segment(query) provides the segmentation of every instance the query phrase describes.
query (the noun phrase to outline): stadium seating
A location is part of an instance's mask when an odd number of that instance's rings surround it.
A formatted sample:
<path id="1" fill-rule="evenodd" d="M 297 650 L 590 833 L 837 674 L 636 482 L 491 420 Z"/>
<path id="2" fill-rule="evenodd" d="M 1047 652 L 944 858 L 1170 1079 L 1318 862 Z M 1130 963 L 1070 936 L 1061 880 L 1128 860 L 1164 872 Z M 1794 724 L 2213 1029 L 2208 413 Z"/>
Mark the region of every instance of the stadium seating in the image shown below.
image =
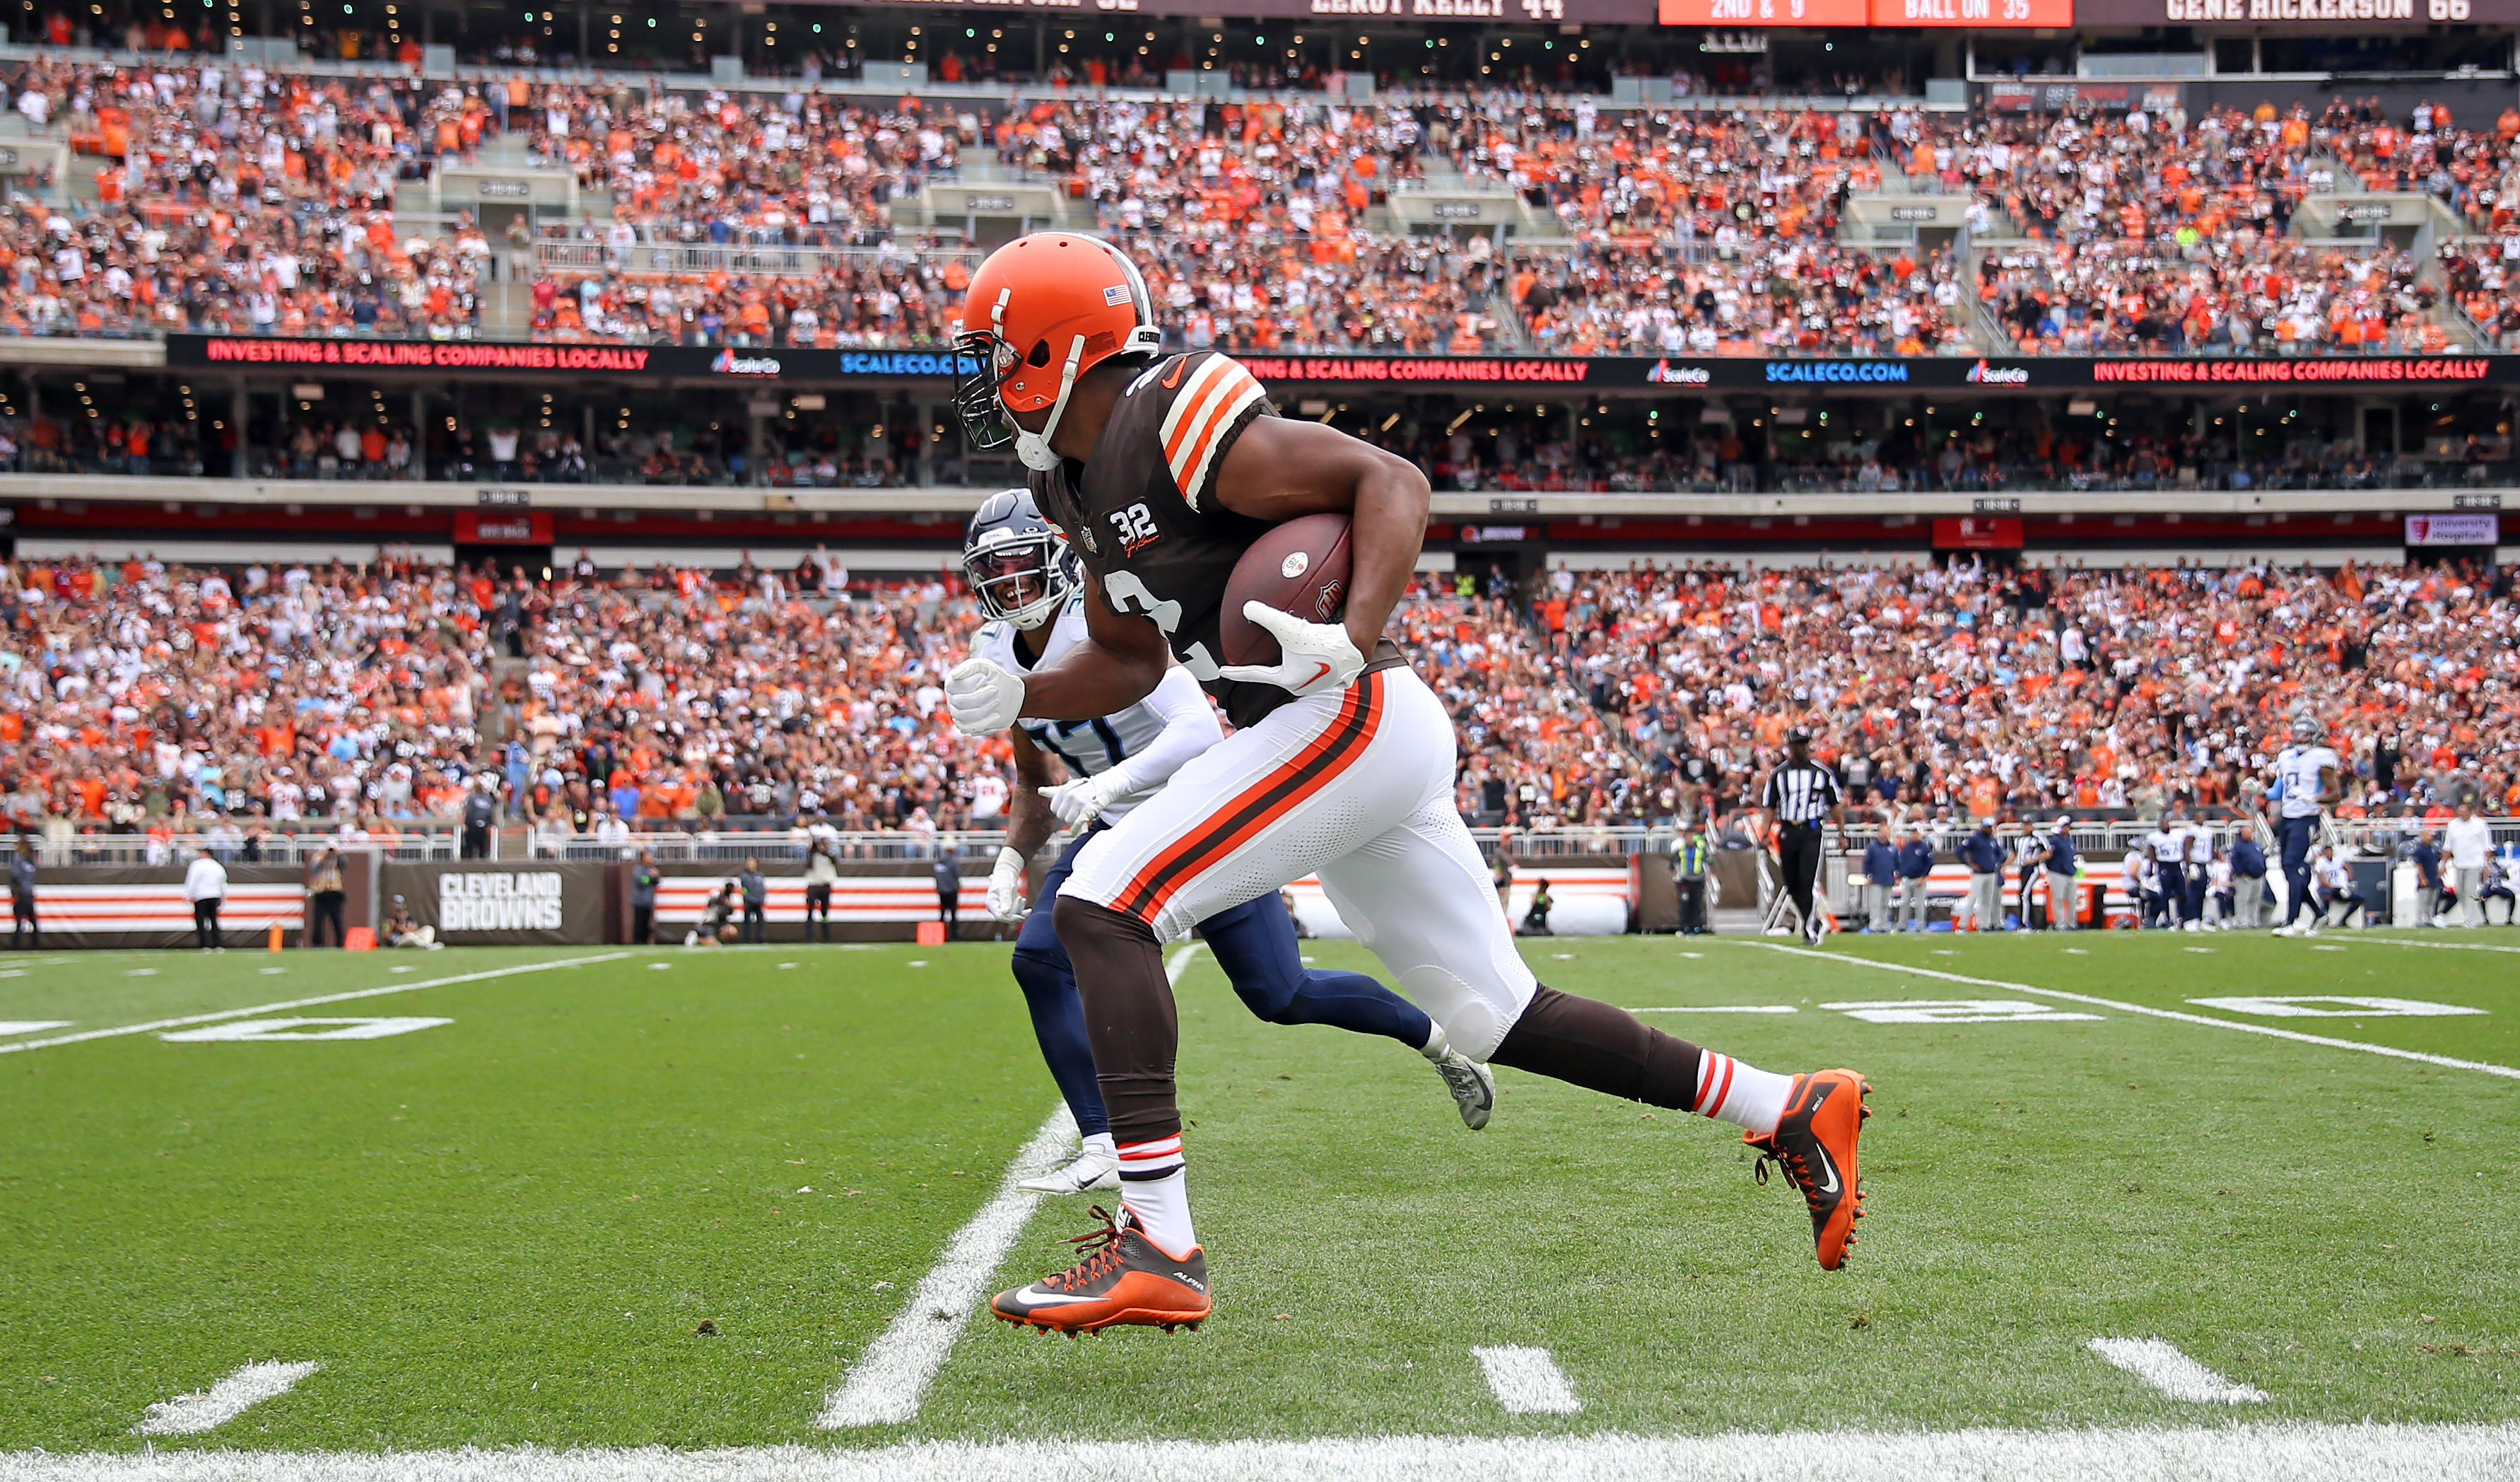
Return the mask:
<path id="1" fill-rule="evenodd" d="M 1247 349 L 1690 354 L 2221 351 L 2425 352 L 2500 343 L 2520 321 L 2501 280 L 2517 112 L 2487 132 L 2402 129 L 2365 108 L 2082 116 L 1778 111 L 1605 112 L 1594 101 L 1516 94 L 1460 96 L 1412 108 L 1055 97 L 987 116 L 950 105 L 865 107 L 800 87 L 782 95 L 479 80 L 444 85 L 222 67 L 207 94 L 195 67 L 113 68 L 36 61 L 2 69 L 28 127 L 68 141 L 74 163 L 47 196 L 22 198 L 1 232 L 0 334 L 114 336 L 195 331 L 892 348 L 941 344 L 973 256 L 921 202 L 933 184 L 984 180 L 1045 188 L 1070 223 L 1121 237 L 1143 260 L 1175 342 Z M 431 170 L 466 162 L 566 178 L 585 206 L 577 223 L 510 228 L 494 243 L 464 209 L 428 210 Z M 1847 201 L 1875 192 L 1966 196 L 1975 247 L 1965 258 L 1842 233 Z M 2319 202 L 2358 190 L 2435 201 L 2445 247 L 2432 261 L 2356 247 Z M 1476 196 L 1518 226 L 1510 239 L 1408 236 L 1400 205 L 1424 193 Z"/>

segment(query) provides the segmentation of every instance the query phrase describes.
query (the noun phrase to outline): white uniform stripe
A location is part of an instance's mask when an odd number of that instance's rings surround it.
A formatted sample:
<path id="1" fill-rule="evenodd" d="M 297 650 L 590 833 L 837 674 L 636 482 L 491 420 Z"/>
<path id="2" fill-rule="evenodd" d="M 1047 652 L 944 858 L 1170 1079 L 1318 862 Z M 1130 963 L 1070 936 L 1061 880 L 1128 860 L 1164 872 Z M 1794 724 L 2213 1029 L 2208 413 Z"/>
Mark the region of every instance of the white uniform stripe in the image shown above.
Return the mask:
<path id="1" fill-rule="evenodd" d="M 2187 1403 L 2235 1405 L 2266 1403 L 2268 1395 L 2256 1387 L 2232 1382 L 2160 1339 L 2092 1338 L 2089 1348 L 2111 1365 L 2140 1378 L 2170 1398 Z"/>
<path id="2" fill-rule="evenodd" d="M 1574 1415 L 1582 1410 L 1582 1402 L 1548 1350 L 1529 1346 L 1475 1347 L 1472 1351 L 1483 1367 L 1488 1384 L 1501 1405 L 1509 1415 Z"/>
<path id="3" fill-rule="evenodd" d="M 151 1404 L 147 1417 L 133 1427 L 133 1434 L 145 1436 L 201 1434 L 236 1417 L 250 1407 L 289 1392 L 298 1381 L 319 1370 L 315 1362 L 288 1363 L 265 1362 L 246 1365 L 203 1391 Z"/>
<path id="4" fill-rule="evenodd" d="M 1207 387 L 1236 367 L 1227 356 L 1211 355 L 1191 372 L 1168 409 L 1159 432 L 1159 445 L 1168 450 L 1175 446 L 1176 434 L 1181 431 Z"/>
<path id="5" fill-rule="evenodd" d="M 1245 375 L 1242 388 L 1229 397 L 1202 425 L 1203 447 L 1196 441 L 1184 448 L 1185 456 L 1196 459 L 1187 477 L 1176 477 L 1187 502 L 1194 510 L 1198 509 L 1211 470 L 1228 444 L 1220 430 L 1229 426 L 1247 409 L 1265 399 L 1265 391 Z M 1208 433 L 1208 428 L 1218 429 L 1215 435 Z"/>

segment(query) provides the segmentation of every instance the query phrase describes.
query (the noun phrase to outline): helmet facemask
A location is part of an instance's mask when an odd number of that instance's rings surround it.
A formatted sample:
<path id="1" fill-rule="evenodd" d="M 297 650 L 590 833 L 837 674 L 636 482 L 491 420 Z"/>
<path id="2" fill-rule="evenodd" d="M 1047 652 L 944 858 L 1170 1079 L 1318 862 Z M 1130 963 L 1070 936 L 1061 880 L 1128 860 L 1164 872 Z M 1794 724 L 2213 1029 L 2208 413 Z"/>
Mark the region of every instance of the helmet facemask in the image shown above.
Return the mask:
<path id="1" fill-rule="evenodd" d="M 1046 624 L 1063 607 L 1076 586 L 1073 559 L 1063 540 L 1049 531 L 1002 531 L 978 549 L 967 551 L 962 561 L 965 578 L 985 614 L 1030 632 Z"/>

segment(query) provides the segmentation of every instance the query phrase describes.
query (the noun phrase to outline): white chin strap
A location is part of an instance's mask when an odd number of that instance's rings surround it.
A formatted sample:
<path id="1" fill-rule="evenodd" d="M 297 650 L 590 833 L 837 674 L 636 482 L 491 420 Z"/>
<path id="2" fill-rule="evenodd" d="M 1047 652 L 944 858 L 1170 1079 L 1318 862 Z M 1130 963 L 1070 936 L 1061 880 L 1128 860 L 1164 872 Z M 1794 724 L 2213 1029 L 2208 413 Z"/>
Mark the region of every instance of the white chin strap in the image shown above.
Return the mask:
<path id="1" fill-rule="evenodd" d="M 1073 388 L 1087 337 L 1080 335 L 1073 337 L 1063 368 L 1061 386 L 1043 429 L 1037 433 L 1016 428 L 1015 445 L 1018 459 L 1028 469 L 1042 472 L 1058 472 L 1061 463 L 1060 456 L 1053 450 L 1051 443 Z"/>

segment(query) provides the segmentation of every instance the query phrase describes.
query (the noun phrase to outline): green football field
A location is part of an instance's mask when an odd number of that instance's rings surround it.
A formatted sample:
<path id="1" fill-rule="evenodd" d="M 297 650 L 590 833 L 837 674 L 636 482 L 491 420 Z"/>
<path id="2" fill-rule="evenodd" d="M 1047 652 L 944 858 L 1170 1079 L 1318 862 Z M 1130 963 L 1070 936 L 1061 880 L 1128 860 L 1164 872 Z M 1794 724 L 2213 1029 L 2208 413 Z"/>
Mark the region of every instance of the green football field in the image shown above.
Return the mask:
<path id="1" fill-rule="evenodd" d="M 767 1458 L 800 1475 L 1285 1475 L 1377 1476 L 1456 1458 L 1474 1475 L 1734 1475 L 1697 1463 L 1815 1447 L 1836 1460 L 1792 1475 L 2520 1476 L 2520 1270 L 2509 1254 L 2520 1152 L 2520 932 L 1833 938 L 1821 953 L 1742 938 L 1538 939 L 1524 950 L 1546 983 L 1652 1012 L 1656 1025 L 1780 1071 L 1851 1064 L 1876 1087 L 1862 1165 L 1871 1212 L 1848 1270 L 1818 1271 L 1800 1203 L 1719 1126 L 1502 1070 L 1494 1124 L 1467 1133 L 1425 1063 L 1389 1042 L 1254 1022 L 1200 950 L 1178 959 L 1192 1190 L 1219 1305 L 1202 1331 L 1060 1341 L 913 1298 L 1022 1282 L 1062 1265 L 1090 1199 L 1037 1201 L 1000 1187 L 1055 1103 L 1001 946 L 0 956 L 0 1478 L 121 1476 L 112 1456 L 190 1454 L 287 1453 L 237 1477 L 370 1460 L 507 1448 L 519 1472 L 594 1456 Z M 2197 1458 L 2195 1468 L 2116 1465 L 2137 1445 Z M 1351 943 L 1307 943 L 1324 964 L 1372 966 Z"/>

